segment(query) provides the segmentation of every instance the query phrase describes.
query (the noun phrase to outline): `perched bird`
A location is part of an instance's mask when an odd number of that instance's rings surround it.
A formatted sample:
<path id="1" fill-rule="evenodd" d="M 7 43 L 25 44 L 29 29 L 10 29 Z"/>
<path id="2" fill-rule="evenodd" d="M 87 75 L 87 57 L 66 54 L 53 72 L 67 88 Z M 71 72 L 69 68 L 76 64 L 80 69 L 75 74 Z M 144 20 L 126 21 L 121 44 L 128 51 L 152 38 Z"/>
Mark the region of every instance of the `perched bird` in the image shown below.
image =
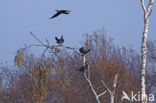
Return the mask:
<path id="1" fill-rule="evenodd" d="M 90 51 L 90 47 L 89 49 L 84 49 L 86 48 L 82 47 L 79 49 L 80 53 L 82 53 L 84 55 L 88 53 Z"/>
<path id="2" fill-rule="evenodd" d="M 79 71 L 84 71 L 89 68 L 87 67 L 89 66 L 86 62 L 85 65 L 80 68 Z"/>
<path id="3" fill-rule="evenodd" d="M 64 40 L 62 35 L 60 39 L 59 39 L 56 37 L 55 36 L 56 42 L 57 43 L 60 45 L 63 45 L 61 44 L 65 41 Z"/>
<path id="4" fill-rule="evenodd" d="M 66 15 L 70 13 L 72 11 L 66 10 L 56 10 L 56 13 L 50 18 L 48 19 L 52 19 L 60 15 L 61 14 L 66 14 Z"/>

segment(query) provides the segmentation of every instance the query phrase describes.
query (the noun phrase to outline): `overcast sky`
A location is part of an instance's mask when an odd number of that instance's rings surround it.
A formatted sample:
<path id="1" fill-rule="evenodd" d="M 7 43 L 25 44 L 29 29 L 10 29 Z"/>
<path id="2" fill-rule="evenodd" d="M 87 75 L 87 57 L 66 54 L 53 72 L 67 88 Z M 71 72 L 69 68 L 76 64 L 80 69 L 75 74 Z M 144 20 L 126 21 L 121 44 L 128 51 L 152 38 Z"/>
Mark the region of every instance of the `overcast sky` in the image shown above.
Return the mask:
<path id="1" fill-rule="evenodd" d="M 65 40 L 65 44 L 72 46 L 80 47 L 79 43 L 83 38 L 82 34 L 91 33 L 103 27 L 107 30 L 107 35 L 114 38 L 114 42 L 118 45 L 123 46 L 133 45 L 134 49 L 139 50 L 141 43 L 141 38 L 143 30 L 143 12 L 140 4 L 140 0 L 0 0 L 0 63 L 7 61 L 12 62 L 15 54 L 16 50 L 22 47 L 26 44 L 28 45 L 34 43 L 38 43 L 29 34 L 31 30 L 43 41 L 46 37 L 52 42 L 50 43 L 55 43 L 54 37 L 58 35 L 59 36 L 64 35 Z M 150 21 L 148 39 L 152 40 L 156 40 L 156 6 L 154 3 L 153 8 L 152 16 L 151 14 Z M 72 11 L 70 15 L 61 15 L 54 19 L 48 19 L 55 13 L 54 9 L 67 9 Z"/>

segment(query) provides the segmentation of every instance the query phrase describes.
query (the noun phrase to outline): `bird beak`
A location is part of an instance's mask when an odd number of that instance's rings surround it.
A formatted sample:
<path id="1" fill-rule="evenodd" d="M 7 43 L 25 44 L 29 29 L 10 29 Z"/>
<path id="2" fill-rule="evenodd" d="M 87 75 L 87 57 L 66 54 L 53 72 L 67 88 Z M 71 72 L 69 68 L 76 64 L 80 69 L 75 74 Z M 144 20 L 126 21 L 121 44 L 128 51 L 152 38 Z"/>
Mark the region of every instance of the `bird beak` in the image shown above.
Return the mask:
<path id="1" fill-rule="evenodd" d="M 69 9 L 68 12 L 71 12 Z"/>

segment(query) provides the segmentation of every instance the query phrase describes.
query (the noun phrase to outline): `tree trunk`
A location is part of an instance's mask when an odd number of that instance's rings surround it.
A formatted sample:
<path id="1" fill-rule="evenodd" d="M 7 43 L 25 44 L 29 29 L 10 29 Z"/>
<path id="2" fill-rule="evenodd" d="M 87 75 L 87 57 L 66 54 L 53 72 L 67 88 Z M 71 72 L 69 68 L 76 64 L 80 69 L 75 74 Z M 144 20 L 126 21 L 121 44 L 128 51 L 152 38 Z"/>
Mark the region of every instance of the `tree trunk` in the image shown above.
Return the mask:
<path id="1" fill-rule="evenodd" d="M 110 97 L 110 103 L 114 103 L 114 94 L 111 94 Z"/>
<path id="2" fill-rule="evenodd" d="M 142 62 L 141 67 L 141 99 L 142 103 L 147 103 L 146 92 L 146 85 L 145 81 L 146 69 L 146 53 L 147 49 L 146 44 L 147 37 L 148 27 L 148 18 L 147 18 L 144 23 L 145 23 L 144 31 L 142 39 L 141 53 L 142 57 L 141 55 Z"/>
<path id="3" fill-rule="evenodd" d="M 144 0 L 140 0 L 141 2 L 142 7 L 144 12 L 144 30 L 142 38 L 141 53 L 141 61 L 142 59 L 141 68 L 141 103 L 147 103 L 146 87 L 145 79 L 146 73 L 146 56 L 147 48 L 146 44 L 148 31 L 149 27 L 149 15 L 150 17 L 152 10 L 151 12 L 151 8 L 153 4 L 154 0 L 149 0 L 149 3 L 147 8 L 145 7 Z"/>

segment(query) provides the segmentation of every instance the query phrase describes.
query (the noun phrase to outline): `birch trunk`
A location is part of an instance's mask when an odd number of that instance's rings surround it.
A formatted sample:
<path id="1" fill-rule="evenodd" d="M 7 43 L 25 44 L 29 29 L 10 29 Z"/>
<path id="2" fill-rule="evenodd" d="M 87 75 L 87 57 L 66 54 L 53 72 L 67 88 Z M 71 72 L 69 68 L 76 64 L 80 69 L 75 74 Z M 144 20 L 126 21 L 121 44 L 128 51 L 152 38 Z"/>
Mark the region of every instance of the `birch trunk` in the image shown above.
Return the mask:
<path id="1" fill-rule="evenodd" d="M 110 103 L 114 103 L 114 94 L 111 94 L 110 97 Z"/>
<path id="2" fill-rule="evenodd" d="M 141 57 L 142 61 L 141 68 L 141 99 L 142 103 L 147 103 L 146 92 L 146 85 L 145 81 L 146 69 L 146 53 L 147 49 L 146 44 L 147 37 L 148 27 L 148 23 L 149 19 L 147 18 L 145 21 L 144 33 L 143 34 L 142 41 L 141 52 L 142 56 Z"/>
<path id="3" fill-rule="evenodd" d="M 101 103 L 99 99 L 99 97 L 95 91 L 91 83 L 90 78 L 90 69 L 89 71 L 90 68 L 88 66 L 88 76 L 87 78 L 86 71 L 84 71 L 84 76 L 90 87 L 94 95 L 97 102 L 97 103 Z M 83 57 L 83 65 L 85 66 L 86 61 L 85 54 Z"/>
<path id="4" fill-rule="evenodd" d="M 146 57 L 147 45 L 146 47 L 147 36 L 149 28 L 149 17 L 152 11 L 151 10 L 152 5 L 154 1 L 155 0 L 150 0 L 147 8 L 145 7 L 144 0 L 141 0 L 141 4 L 144 12 L 144 30 L 142 38 L 141 53 L 141 61 L 142 59 L 141 68 L 141 103 L 147 103 L 146 87 L 145 79 L 146 73 Z"/>
<path id="5" fill-rule="evenodd" d="M 110 96 L 110 103 L 114 103 L 115 95 L 115 90 L 117 85 L 118 79 L 118 74 L 116 74 L 113 82 L 113 91 L 111 91 L 103 81 L 101 81 L 105 88 L 108 92 Z"/>

